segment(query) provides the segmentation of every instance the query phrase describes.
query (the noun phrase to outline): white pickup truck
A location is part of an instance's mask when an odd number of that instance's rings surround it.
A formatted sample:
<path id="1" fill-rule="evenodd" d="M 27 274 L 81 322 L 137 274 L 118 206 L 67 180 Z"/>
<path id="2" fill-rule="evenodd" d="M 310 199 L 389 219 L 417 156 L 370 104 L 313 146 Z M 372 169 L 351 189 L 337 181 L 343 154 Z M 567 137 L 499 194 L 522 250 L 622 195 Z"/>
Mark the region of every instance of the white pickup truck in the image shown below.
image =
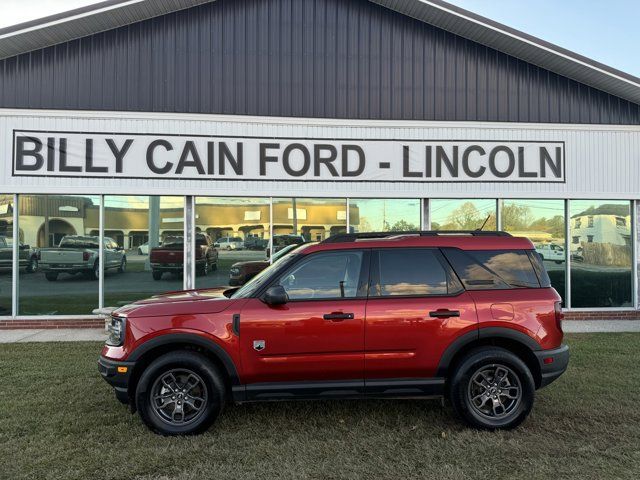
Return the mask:
<path id="1" fill-rule="evenodd" d="M 553 261 L 558 264 L 566 261 L 565 249 L 561 246 L 553 243 L 549 243 L 547 244 L 539 244 L 535 246 L 536 252 L 541 256 L 543 260 L 549 261 Z"/>
<path id="2" fill-rule="evenodd" d="M 81 273 L 88 279 L 95 280 L 99 277 L 99 236 L 64 236 L 58 247 L 50 248 L 41 248 L 40 253 L 40 267 L 48 281 L 55 281 L 60 273 L 74 274 Z M 124 272 L 126 268 L 126 256 L 123 249 L 111 238 L 104 237 L 104 257 L 105 269 L 115 269 L 119 272 Z"/>

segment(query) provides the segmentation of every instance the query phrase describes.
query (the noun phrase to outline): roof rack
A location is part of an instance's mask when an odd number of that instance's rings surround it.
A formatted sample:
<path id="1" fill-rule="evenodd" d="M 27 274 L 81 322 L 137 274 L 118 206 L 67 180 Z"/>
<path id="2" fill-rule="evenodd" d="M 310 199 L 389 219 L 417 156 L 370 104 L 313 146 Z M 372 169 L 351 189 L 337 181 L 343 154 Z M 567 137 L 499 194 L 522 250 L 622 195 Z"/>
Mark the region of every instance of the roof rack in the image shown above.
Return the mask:
<path id="1" fill-rule="evenodd" d="M 349 233 L 335 235 L 325 239 L 320 243 L 330 243 L 353 242 L 358 240 L 379 239 L 401 236 L 423 236 L 427 237 L 444 236 L 453 236 L 457 235 L 464 236 L 493 237 L 512 237 L 509 233 L 502 231 L 463 230 L 441 230 L 439 231 L 399 231 L 377 232 Z"/>

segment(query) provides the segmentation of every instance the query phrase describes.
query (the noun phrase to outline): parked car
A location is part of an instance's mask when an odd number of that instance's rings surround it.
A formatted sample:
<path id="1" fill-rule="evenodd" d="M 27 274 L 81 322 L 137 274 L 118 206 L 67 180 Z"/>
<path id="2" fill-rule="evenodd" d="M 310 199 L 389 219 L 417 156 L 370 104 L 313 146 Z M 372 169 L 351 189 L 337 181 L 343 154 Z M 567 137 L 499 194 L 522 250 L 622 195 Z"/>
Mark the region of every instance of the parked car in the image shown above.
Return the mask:
<path id="1" fill-rule="evenodd" d="M 149 253 L 149 246 L 148 242 L 145 243 L 137 247 L 137 251 L 138 255 L 148 255 Z"/>
<path id="2" fill-rule="evenodd" d="M 38 254 L 36 250 L 27 245 L 20 243 L 18 251 L 18 262 L 19 268 L 23 268 L 28 274 L 38 270 Z M 13 260 L 13 252 L 12 243 L 13 239 L 5 236 L 0 236 L 0 271 L 12 270 Z"/>
<path id="3" fill-rule="evenodd" d="M 316 244 L 304 245 L 281 257 L 239 289 L 227 287 L 168 293 L 122 307 L 112 312 L 108 339 L 98 361 L 100 374 L 115 388 L 116 397 L 136 410 L 149 429 L 168 436 L 203 432 L 217 419 L 225 403 L 302 399 L 447 396 L 458 416 L 475 428 L 512 429 L 525 420 L 533 406 L 535 390 L 551 383 L 567 369 L 569 349 L 563 342 L 561 298 L 555 291 L 531 241 L 499 232 L 427 232 L 408 234 L 389 232 L 387 236 L 343 233 Z"/>
<path id="4" fill-rule="evenodd" d="M 553 261 L 558 264 L 566 261 L 566 259 L 564 247 L 553 243 L 547 243 L 545 244 L 539 244 L 535 246 L 536 253 L 539 253 L 542 258 L 542 260 Z"/>
<path id="5" fill-rule="evenodd" d="M 261 271 L 268 267 L 270 263 L 268 259 L 261 261 L 250 261 L 236 262 L 231 266 L 229 276 L 229 286 L 237 286 L 242 285 L 251 279 Z M 274 254 L 273 259 L 274 262 L 283 255 L 299 247 L 301 244 L 293 244 L 286 247 Z"/>
<path id="6" fill-rule="evenodd" d="M 40 249 L 40 267 L 48 281 L 55 281 L 62 272 L 72 275 L 82 273 L 87 279 L 96 280 L 99 276 L 99 236 L 90 236 L 68 235 L 61 239 L 58 247 Z M 112 239 L 104 236 L 104 258 L 105 270 L 116 270 L 120 273 L 125 273 L 127 260 L 123 249 Z"/>
<path id="7" fill-rule="evenodd" d="M 152 248 L 150 252 L 150 263 L 154 280 L 160 280 L 165 272 L 169 272 L 175 274 L 180 274 L 183 272 L 184 256 L 184 238 L 181 236 L 174 236 L 165 238 L 161 246 Z M 205 276 L 211 271 L 217 269 L 218 259 L 218 252 L 213 245 L 209 236 L 205 234 L 199 233 L 196 236 L 195 264 L 197 274 Z"/>
<path id="8" fill-rule="evenodd" d="M 244 245 L 244 240 L 240 237 L 223 237 L 215 240 L 215 247 L 224 250 L 241 250 Z"/>
<path id="9" fill-rule="evenodd" d="M 305 238 L 300 235 L 287 234 L 283 235 L 277 235 L 273 236 L 273 248 L 274 254 L 285 247 L 293 244 L 297 244 L 299 245 L 305 243 Z M 268 259 L 270 255 L 270 248 L 267 246 L 266 253 Z"/>
<path id="10" fill-rule="evenodd" d="M 253 236 L 249 236 L 244 241 L 243 248 L 247 250 L 265 250 L 268 245 L 268 240 L 259 237 Z"/>

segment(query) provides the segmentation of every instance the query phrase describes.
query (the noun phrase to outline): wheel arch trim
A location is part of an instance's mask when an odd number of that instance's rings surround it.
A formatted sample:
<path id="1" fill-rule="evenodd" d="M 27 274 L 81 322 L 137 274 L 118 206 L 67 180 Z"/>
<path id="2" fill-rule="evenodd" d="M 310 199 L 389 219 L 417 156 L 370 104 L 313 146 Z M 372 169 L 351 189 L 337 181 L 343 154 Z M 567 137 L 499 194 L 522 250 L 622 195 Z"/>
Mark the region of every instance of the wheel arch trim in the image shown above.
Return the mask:
<path id="1" fill-rule="evenodd" d="M 478 340 L 489 339 L 502 339 L 514 341 L 520 344 L 534 352 L 542 350 L 541 346 L 530 336 L 513 328 L 503 327 L 485 327 L 462 335 L 452 342 L 447 348 L 442 355 L 437 369 L 436 376 L 441 377 L 446 376 L 447 371 L 452 361 L 460 351 L 470 344 Z"/>
<path id="2" fill-rule="evenodd" d="M 151 351 L 159 347 L 182 344 L 194 345 L 202 348 L 217 358 L 223 366 L 230 380 L 232 385 L 240 385 L 240 379 L 235 364 L 227 352 L 219 345 L 213 341 L 201 335 L 193 333 L 173 333 L 169 334 L 163 334 L 146 341 L 132 352 L 127 359 L 127 361 L 135 362 Z"/>

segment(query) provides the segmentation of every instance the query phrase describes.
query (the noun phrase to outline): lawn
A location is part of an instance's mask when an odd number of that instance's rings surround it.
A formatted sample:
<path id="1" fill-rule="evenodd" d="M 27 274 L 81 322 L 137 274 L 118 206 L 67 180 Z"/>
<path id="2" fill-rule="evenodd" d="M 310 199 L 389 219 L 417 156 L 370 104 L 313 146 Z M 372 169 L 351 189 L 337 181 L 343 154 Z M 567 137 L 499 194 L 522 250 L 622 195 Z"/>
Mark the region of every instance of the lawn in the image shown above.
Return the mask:
<path id="1" fill-rule="evenodd" d="M 144 479 L 363 478 L 371 479 L 420 478 L 456 479 L 463 478 L 578 478 L 583 479 L 640 478 L 640 334 L 584 334 L 567 337 L 573 354 L 569 370 L 560 380 L 538 393 L 532 416 L 517 430 L 510 432 L 479 432 L 464 427 L 454 419 L 450 408 L 435 401 L 408 400 L 277 403 L 229 407 L 215 426 L 203 436 L 186 438 L 164 438 L 151 433 L 115 399 L 108 385 L 99 377 L 96 367 L 98 343 L 19 344 L 0 345 L 0 478 L 113 479 L 138 478 Z"/>

